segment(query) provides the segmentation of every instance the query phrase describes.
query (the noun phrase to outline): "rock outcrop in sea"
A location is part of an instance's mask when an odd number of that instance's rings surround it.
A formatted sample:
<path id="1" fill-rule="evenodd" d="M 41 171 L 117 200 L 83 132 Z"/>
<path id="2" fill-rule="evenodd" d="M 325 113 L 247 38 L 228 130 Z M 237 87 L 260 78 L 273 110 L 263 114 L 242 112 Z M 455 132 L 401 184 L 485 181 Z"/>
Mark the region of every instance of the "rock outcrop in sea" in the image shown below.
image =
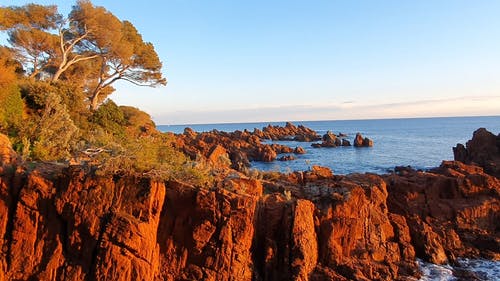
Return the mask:
<path id="1" fill-rule="evenodd" d="M 447 160 L 438 168 L 425 172 L 406 169 L 386 175 L 365 174 L 335 175 L 327 168 L 315 166 L 309 171 L 280 174 L 274 180 L 258 180 L 235 172 L 220 179 L 212 187 L 197 187 L 178 181 L 156 181 L 147 177 L 115 176 L 98 176 L 86 166 L 61 167 L 55 164 L 47 164 L 32 168 L 21 163 L 5 138 L 0 137 L 0 280 L 399 280 L 420 276 L 416 258 L 435 263 L 453 262 L 459 257 L 499 259 L 500 181 L 487 162 L 480 163 L 483 167 Z M 237 151 L 215 145 L 225 142 L 224 138 L 211 142 L 210 137 L 218 138 L 225 134 L 199 134 L 187 131 L 178 146 L 186 150 L 195 149 L 189 145 L 199 145 L 194 153 L 205 152 L 213 164 L 229 170 L 223 158 Z M 249 133 L 246 141 L 239 143 L 241 150 L 248 149 L 247 143 L 258 141 Z M 468 146 L 467 155 L 473 159 L 475 151 Z M 476 138 L 477 147 L 483 147 Z"/>
<path id="2" fill-rule="evenodd" d="M 496 176 L 496 177 L 500 177 L 500 134 L 496 136 L 492 133 L 483 128 L 480 128 L 473 133 L 473 138 L 467 142 L 465 147 L 463 144 L 458 144 L 453 149 L 455 160 L 470 164 L 476 164 L 484 168 L 486 172 Z"/>
<path id="3" fill-rule="evenodd" d="M 306 150 L 299 146 L 293 148 L 282 144 L 274 143 L 270 144 L 265 142 L 266 140 L 283 141 L 313 142 L 311 146 L 315 148 L 324 147 L 328 148 L 342 146 L 351 146 L 351 142 L 346 139 L 347 135 L 340 133 L 338 136 L 329 131 L 323 136 L 318 135 L 315 131 L 302 125 L 296 126 L 288 121 L 284 127 L 268 125 L 261 130 L 256 128 L 252 131 L 246 130 L 242 131 L 226 132 L 215 130 L 199 133 L 189 128 L 185 129 L 183 134 L 175 135 L 176 141 L 175 146 L 189 156 L 193 160 L 202 158 L 207 159 L 213 164 L 216 157 L 212 157 L 212 152 L 217 148 L 217 155 L 221 157 L 225 161 L 217 161 L 220 165 L 244 172 L 250 167 L 250 161 L 272 162 L 276 160 L 289 161 L 296 159 L 294 155 L 305 154 Z M 364 138 L 358 133 L 354 140 L 354 146 L 359 147 L 369 147 L 373 146 L 373 141 L 368 138 Z"/>

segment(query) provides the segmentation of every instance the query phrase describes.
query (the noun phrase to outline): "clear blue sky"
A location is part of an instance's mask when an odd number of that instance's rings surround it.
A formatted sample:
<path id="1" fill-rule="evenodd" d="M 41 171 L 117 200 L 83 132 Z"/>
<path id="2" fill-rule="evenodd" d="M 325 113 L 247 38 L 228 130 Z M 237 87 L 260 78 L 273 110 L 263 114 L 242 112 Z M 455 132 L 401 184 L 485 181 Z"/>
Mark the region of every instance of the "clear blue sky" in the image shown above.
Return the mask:
<path id="1" fill-rule="evenodd" d="M 122 83 L 111 97 L 116 103 L 136 106 L 150 113 L 158 124 L 176 124 L 259 121 L 354 119 L 433 116 L 500 115 L 500 0 L 469 1 L 461 0 L 297 1 L 253 1 L 219 0 L 131 1 L 94 0 L 93 4 L 105 7 L 121 19 L 131 20 L 146 40 L 154 44 L 164 65 L 164 72 L 169 82 L 167 86 L 155 89 L 138 87 Z M 74 2 L 45 0 L 31 2 L 56 4 L 65 15 Z M 23 5 L 31 1 L 0 0 L 0 5 Z"/>

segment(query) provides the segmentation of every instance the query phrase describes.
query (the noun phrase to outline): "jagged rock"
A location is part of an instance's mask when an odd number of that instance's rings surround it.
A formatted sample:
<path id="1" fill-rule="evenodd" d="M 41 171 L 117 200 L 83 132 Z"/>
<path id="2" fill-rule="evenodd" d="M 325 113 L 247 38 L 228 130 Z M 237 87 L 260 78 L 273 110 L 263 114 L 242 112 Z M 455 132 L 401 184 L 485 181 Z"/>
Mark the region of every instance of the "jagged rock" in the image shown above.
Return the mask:
<path id="1" fill-rule="evenodd" d="M 262 134 L 261 138 L 275 140 L 288 140 L 292 139 L 296 141 L 311 141 L 321 139 L 321 137 L 313 130 L 306 127 L 302 125 L 296 126 L 289 122 L 288 121 L 284 127 L 268 125 L 262 129 Z"/>
<path id="2" fill-rule="evenodd" d="M 304 148 L 300 146 L 298 146 L 294 149 L 293 153 L 296 154 L 305 154 L 306 152 Z"/>
<path id="3" fill-rule="evenodd" d="M 271 146 L 267 145 L 265 145 L 263 146 L 258 148 L 254 157 L 254 159 L 265 162 L 271 162 L 275 160 L 277 156 L 277 153 L 273 150 Z"/>
<path id="4" fill-rule="evenodd" d="M 500 178 L 500 134 L 496 136 L 484 128 L 480 128 L 473 133 L 472 139 L 467 142 L 465 147 L 461 144 L 457 144 L 457 146 L 453 148 L 454 156 L 454 160 L 469 164 L 475 163 L 484 168 L 486 172 Z"/>
<path id="5" fill-rule="evenodd" d="M 328 131 L 325 135 L 324 134 L 322 138 L 323 142 L 323 145 L 328 145 L 335 146 L 335 143 L 337 139 L 337 136 L 330 131 Z"/>
<path id="6" fill-rule="evenodd" d="M 193 139 L 196 138 L 197 134 L 194 130 L 188 127 L 184 129 L 184 135 L 189 138 Z"/>
<path id="7" fill-rule="evenodd" d="M 371 147 L 373 146 L 373 142 L 372 140 L 368 138 L 364 138 L 363 141 L 362 146 L 367 147 Z"/>
<path id="8" fill-rule="evenodd" d="M 291 161 L 296 159 L 295 156 L 291 155 L 286 155 L 279 157 L 278 160 L 281 161 Z"/>
<path id="9" fill-rule="evenodd" d="M 315 165 L 313 165 L 310 171 L 306 172 L 305 171 L 304 178 L 305 180 L 311 182 L 311 181 L 315 181 L 319 179 L 328 179 L 333 177 L 333 172 L 328 167 L 324 167 Z"/>
<path id="10" fill-rule="evenodd" d="M 216 167 L 222 168 L 227 167 L 229 166 L 230 162 L 229 156 L 226 150 L 222 146 L 218 145 L 214 145 L 214 146 L 208 156 L 208 159 L 211 163 L 213 165 Z"/>
<path id="11" fill-rule="evenodd" d="M 454 261 L 456 257 L 475 257 L 479 256 L 496 259 L 500 258 L 498 237 L 496 225 L 500 218 L 500 180 L 483 172 L 480 167 L 466 165 L 460 162 L 444 161 L 440 167 L 427 172 L 421 172 L 410 169 L 406 169 L 402 172 L 385 176 L 389 191 L 388 204 L 390 212 L 402 215 L 407 219 L 411 234 L 413 243 L 419 257 L 428 261 L 436 263 L 444 263 L 448 261 Z"/>
<path id="12" fill-rule="evenodd" d="M 272 144 L 271 147 L 277 154 L 289 153 L 293 153 L 294 149 L 290 147 L 284 145 L 276 144 Z"/>
<path id="13" fill-rule="evenodd" d="M 354 142 L 353 142 L 355 147 L 371 147 L 373 146 L 373 142 L 371 139 L 367 138 L 363 138 L 363 136 L 359 133 L 357 133 L 355 137 Z"/>
<path id="14" fill-rule="evenodd" d="M 210 187 L 196 187 L 177 181 L 158 182 L 146 177 L 99 176 L 77 165 L 59 171 L 35 169 L 31 172 L 18 165 L 0 176 L 0 280 L 273 280 L 401 280 L 420 277 L 415 257 L 438 263 L 452 262 L 458 257 L 499 259 L 498 222 L 500 218 L 500 179 L 484 173 L 481 167 L 450 161 L 426 172 L 412 170 L 380 176 L 369 174 L 335 175 L 327 168 L 314 166 L 311 171 L 280 174 L 272 180 L 249 179 L 240 174 L 231 175 Z M 212 142 L 200 134 L 196 137 L 204 140 L 202 150 L 214 147 L 219 141 Z"/>
<path id="15" fill-rule="evenodd" d="M 248 156 L 240 151 L 233 151 L 230 153 L 231 167 L 231 168 L 236 170 L 239 171 L 243 171 L 248 167 L 250 167 L 250 162 L 247 157 Z"/>

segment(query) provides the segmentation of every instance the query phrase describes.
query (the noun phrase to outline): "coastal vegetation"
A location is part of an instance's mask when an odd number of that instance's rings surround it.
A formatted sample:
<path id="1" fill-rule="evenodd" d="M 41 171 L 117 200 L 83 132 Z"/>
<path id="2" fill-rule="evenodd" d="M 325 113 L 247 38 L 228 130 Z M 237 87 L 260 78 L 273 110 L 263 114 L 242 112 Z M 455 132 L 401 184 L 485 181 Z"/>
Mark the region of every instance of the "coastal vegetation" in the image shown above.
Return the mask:
<path id="1" fill-rule="evenodd" d="M 8 36 L 8 42 L 0 47 L 0 250 L 0 280 L 340 280 L 425 280 L 419 261 L 454 266 L 454 276 L 461 280 L 486 280 L 461 265 L 475 259 L 500 260 L 499 238 L 500 204 L 500 136 L 481 128 L 475 131 L 471 140 L 453 148 L 455 161 L 443 161 L 439 167 L 423 171 L 400 165 L 381 175 L 370 173 L 335 174 L 330 168 L 307 162 L 308 170 L 290 170 L 286 173 L 251 169 L 251 162 L 291 161 L 308 151 L 302 146 L 290 147 L 279 141 L 299 142 L 319 151 L 347 149 L 358 152 L 374 145 L 372 140 L 357 133 L 351 145 L 347 134 L 328 131 L 323 135 L 302 125 L 268 126 L 261 129 L 227 132 L 215 130 L 200 133 L 187 127 L 181 135 L 158 131 L 150 115 L 133 106 L 117 105 L 109 96 L 115 92 L 113 85 L 120 80 L 141 86 L 158 86 L 166 84 L 159 58 L 152 44 L 144 41 L 134 26 L 86 0 L 79 0 L 67 16 L 60 15 L 56 7 L 31 4 L 19 7 L 0 7 L 0 30 Z M 346 165 L 339 157 L 332 159 Z"/>
<path id="2" fill-rule="evenodd" d="M 152 43 L 146 42 L 131 22 L 121 20 L 103 7 L 96 6 L 86 0 L 78 0 L 67 16 L 60 14 L 56 6 L 32 4 L 0 7 L 0 31 L 7 35 L 7 44 L 0 46 L 0 132 L 9 135 L 15 149 L 22 158 L 29 161 L 83 162 L 96 164 L 100 172 L 149 173 L 163 178 L 180 177 L 201 182 L 207 181 L 206 171 L 172 146 L 172 137 L 158 132 L 149 114 L 131 106 L 118 106 L 108 97 L 115 92 L 113 85 L 118 81 L 125 81 L 138 86 L 156 86 L 167 85 L 162 72 L 162 64 Z"/>

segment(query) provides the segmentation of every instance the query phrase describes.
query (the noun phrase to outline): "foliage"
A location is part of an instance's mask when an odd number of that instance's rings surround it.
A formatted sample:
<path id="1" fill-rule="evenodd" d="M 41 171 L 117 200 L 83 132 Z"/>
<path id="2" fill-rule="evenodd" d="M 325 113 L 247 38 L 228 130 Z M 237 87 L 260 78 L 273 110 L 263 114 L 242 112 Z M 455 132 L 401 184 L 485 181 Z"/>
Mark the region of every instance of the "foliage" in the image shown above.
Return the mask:
<path id="1" fill-rule="evenodd" d="M 99 172 L 103 174 L 114 174 L 118 173 L 129 174 L 135 174 L 140 173 L 164 180 L 169 179 L 179 179 L 200 185 L 204 185 L 211 182 L 210 170 L 205 167 L 201 167 L 196 163 L 190 160 L 187 156 L 173 148 L 171 139 L 166 135 L 158 136 L 145 136 L 137 138 L 128 139 L 119 147 L 113 147 L 107 146 L 109 152 L 99 155 L 99 162 L 102 164 Z"/>
<path id="2" fill-rule="evenodd" d="M 0 130 L 9 132 L 17 129 L 21 122 L 23 110 L 23 102 L 18 87 L 14 84 L 17 77 L 16 68 L 16 64 L 13 60 L 13 55 L 11 51 L 4 47 L 0 47 Z"/>
<path id="3" fill-rule="evenodd" d="M 57 7 L 53 5 L 49 6 L 44 6 L 36 4 L 28 4 L 22 7 L 7 7 L 9 8 L 2 7 L 0 10 L 0 30 L 10 29 L 16 27 L 23 27 L 25 28 L 30 27 L 44 30 L 55 27 L 60 18 L 57 12 Z"/>
<path id="4" fill-rule="evenodd" d="M 24 136 L 28 142 L 24 145 L 30 145 L 32 159 L 37 160 L 53 161 L 67 159 L 70 155 L 70 149 L 75 136 L 78 132 L 78 128 L 74 124 L 70 117 L 65 105 L 61 103 L 60 97 L 53 93 L 49 93 L 46 99 L 44 108 L 39 116 L 34 115 L 25 129 Z"/>
<path id="5" fill-rule="evenodd" d="M 141 36 L 133 25 L 129 21 L 124 21 L 120 29 L 121 33 L 121 38 L 111 44 L 109 52 L 106 55 L 100 56 L 101 69 L 108 69 L 100 73 L 97 79 L 97 84 L 91 94 L 92 108 L 97 107 L 97 100 L 102 91 L 118 80 L 124 80 L 140 86 L 149 86 L 166 85 L 166 79 L 162 78 L 161 69 L 162 65 L 156 53 L 152 44 L 144 42 Z"/>
<path id="6" fill-rule="evenodd" d="M 0 45 L 0 128 L 1 132 L 14 131 L 11 135 L 15 148 L 25 159 L 40 161 L 66 161 L 70 158 L 83 162 L 88 161 L 97 166 L 100 173 L 112 173 L 143 174 L 162 179 L 176 179 L 198 184 L 206 184 L 212 182 L 211 169 L 205 164 L 191 161 L 187 156 L 174 148 L 172 136 L 158 132 L 150 116 L 137 108 L 129 106 L 119 106 L 107 98 L 114 91 L 113 84 L 120 79 L 141 86 L 155 86 L 167 84 L 161 73 L 162 64 L 152 44 L 145 41 L 131 22 L 121 20 L 103 7 L 95 6 L 88 0 L 78 0 L 67 17 L 60 14 L 55 6 L 32 4 L 21 6 L 0 7 L 0 32 L 7 32 L 9 47 Z"/>
<path id="7" fill-rule="evenodd" d="M 11 132 L 18 129 L 22 121 L 23 107 L 23 101 L 21 97 L 19 89 L 14 85 L 6 86 L 0 88 L 0 129 L 3 131 Z"/>
<path id="8" fill-rule="evenodd" d="M 81 89 L 75 86 L 74 84 L 63 81 L 56 82 L 42 81 L 26 80 L 19 82 L 22 97 L 27 105 L 28 110 L 33 111 L 36 113 L 44 109 L 48 93 L 53 93 L 60 97 L 62 102 L 65 106 L 73 121 L 77 126 L 83 129 L 87 129 L 88 125 L 88 115 L 89 117 L 88 104 L 84 99 L 85 96 Z"/>
<path id="9" fill-rule="evenodd" d="M 151 119 L 151 116 L 145 112 L 140 110 L 137 108 L 129 106 L 120 106 L 120 107 L 126 120 L 127 132 L 129 136 L 136 136 L 150 131 L 156 127 L 154 123 Z"/>
<path id="10" fill-rule="evenodd" d="M 104 103 L 95 111 L 91 117 L 91 121 L 99 126 L 107 132 L 115 136 L 121 137 L 125 137 L 125 130 L 126 120 L 122 111 L 113 101 L 109 99 Z"/>
<path id="11" fill-rule="evenodd" d="M 14 82 L 17 77 L 16 68 L 17 64 L 15 60 L 14 61 L 14 56 L 13 52 L 9 49 L 5 47 L 0 47 L 0 87 L 6 87 Z"/>
<path id="12" fill-rule="evenodd" d="M 143 41 L 142 37 L 133 25 L 127 21 L 121 21 L 114 15 L 103 7 L 95 6 L 88 0 L 79 0 L 66 19 L 58 11 L 56 6 L 47 6 L 32 4 L 22 6 L 0 7 L 0 31 L 7 31 L 10 43 L 16 51 L 16 59 L 22 63 L 30 78 L 38 80 L 50 80 L 54 82 L 62 80 L 69 81 L 80 86 L 85 93 L 93 110 L 114 90 L 112 84 L 119 80 L 124 80 L 140 86 L 157 86 L 166 84 L 166 79 L 162 77 L 161 69 L 162 65 L 152 44 Z"/>

